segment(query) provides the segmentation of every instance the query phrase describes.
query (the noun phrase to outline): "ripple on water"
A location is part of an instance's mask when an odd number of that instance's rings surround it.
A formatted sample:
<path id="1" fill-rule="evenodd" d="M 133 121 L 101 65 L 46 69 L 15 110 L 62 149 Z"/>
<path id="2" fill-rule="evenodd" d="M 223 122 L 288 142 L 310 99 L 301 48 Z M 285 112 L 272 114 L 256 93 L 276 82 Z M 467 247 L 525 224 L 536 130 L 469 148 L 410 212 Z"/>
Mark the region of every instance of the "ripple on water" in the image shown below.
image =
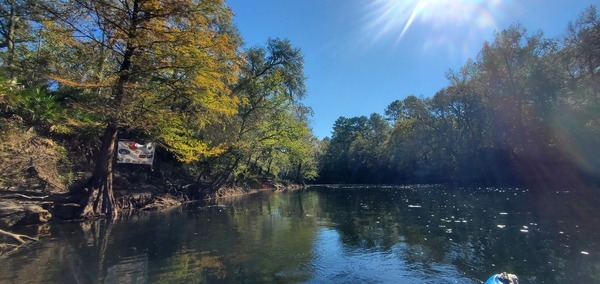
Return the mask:
<path id="1" fill-rule="evenodd" d="M 148 268 L 148 255 L 144 254 L 121 258 L 117 263 L 107 268 L 106 276 L 104 282 L 109 283 L 144 283 L 148 282 L 148 278 L 147 274 Z"/>

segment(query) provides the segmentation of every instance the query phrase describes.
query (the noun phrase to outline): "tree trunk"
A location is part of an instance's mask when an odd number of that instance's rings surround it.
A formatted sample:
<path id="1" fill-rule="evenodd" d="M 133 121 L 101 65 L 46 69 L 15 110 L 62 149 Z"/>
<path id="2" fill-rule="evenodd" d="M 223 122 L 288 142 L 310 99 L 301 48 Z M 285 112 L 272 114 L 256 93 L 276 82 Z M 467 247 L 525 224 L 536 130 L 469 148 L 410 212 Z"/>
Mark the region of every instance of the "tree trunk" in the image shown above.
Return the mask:
<path id="1" fill-rule="evenodd" d="M 222 172 L 212 183 L 211 187 L 215 190 L 217 190 L 226 183 L 227 183 L 232 176 L 232 175 L 239 164 L 241 157 L 237 156 L 234 162 L 228 165 Z"/>
<path id="2" fill-rule="evenodd" d="M 117 137 L 117 125 L 115 117 L 111 116 L 103 137 L 101 147 L 96 159 L 95 169 L 85 188 L 84 188 L 86 195 L 81 201 L 81 205 L 83 209 L 79 216 L 86 219 L 100 217 L 107 217 L 116 218 L 118 214 L 112 187 L 114 153 Z M 120 67 L 118 79 L 112 91 L 114 99 L 114 106 L 117 110 L 123 101 L 125 94 L 125 85 L 131 81 L 130 73 L 132 68 L 132 59 L 137 48 L 132 42 L 128 41 L 125 48 L 125 52 Z M 131 19 L 131 26 L 130 33 L 135 34 L 138 22 L 139 11 L 139 1 L 134 1 Z"/>
<path id="3" fill-rule="evenodd" d="M 296 175 L 295 179 L 296 183 L 303 184 L 304 182 L 302 176 L 302 162 L 299 162 L 297 168 Z"/>
<path id="4" fill-rule="evenodd" d="M 10 1 L 10 7 L 8 23 L 8 33 L 6 41 L 7 41 L 7 50 L 8 56 L 6 61 L 9 75 L 10 84 L 13 85 L 17 82 L 16 76 L 15 57 L 15 40 L 17 23 L 20 18 L 16 14 L 16 5 L 15 1 Z"/>
<path id="5" fill-rule="evenodd" d="M 84 189 L 85 195 L 80 204 L 83 209 L 79 217 L 87 219 L 99 217 L 108 217 L 115 218 L 118 214 L 118 210 L 115 204 L 115 200 L 112 187 L 113 171 L 112 173 L 114 157 L 113 158 L 117 137 L 117 129 L 115 125 L 109 124 L 106 129 L 103 138 L 101 147 L 97 157 L 95 169 L 90 179 Z"/>

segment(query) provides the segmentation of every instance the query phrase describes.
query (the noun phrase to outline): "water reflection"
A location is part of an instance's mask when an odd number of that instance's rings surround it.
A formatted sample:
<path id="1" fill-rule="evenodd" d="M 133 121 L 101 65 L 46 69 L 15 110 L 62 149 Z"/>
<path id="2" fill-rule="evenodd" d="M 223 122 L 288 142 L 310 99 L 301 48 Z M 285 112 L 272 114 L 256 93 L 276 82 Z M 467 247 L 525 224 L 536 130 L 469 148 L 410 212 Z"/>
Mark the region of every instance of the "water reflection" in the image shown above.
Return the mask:
<path id="1" fill-rule="evenodd" d="M 0 262 L 0 283 L 242 283 L 322 283 L 479 283 L 493 273 L 506 270 L 518 274 L 523 283 L 588 283 L 600 278 L 600 257 L 597 252 L 600 238 L 599 198 L 597 191 L 540 189 L 452 188 L 438 186 L 376 187 L 321 187 L 299 192 L 259 194 L 221 201 L 217 204 L 194 204 L 166 212 L 157 212 L 128 217 L 113 223 L 106 221 L 79 223 L 54 224 L 45 239 Z"/>

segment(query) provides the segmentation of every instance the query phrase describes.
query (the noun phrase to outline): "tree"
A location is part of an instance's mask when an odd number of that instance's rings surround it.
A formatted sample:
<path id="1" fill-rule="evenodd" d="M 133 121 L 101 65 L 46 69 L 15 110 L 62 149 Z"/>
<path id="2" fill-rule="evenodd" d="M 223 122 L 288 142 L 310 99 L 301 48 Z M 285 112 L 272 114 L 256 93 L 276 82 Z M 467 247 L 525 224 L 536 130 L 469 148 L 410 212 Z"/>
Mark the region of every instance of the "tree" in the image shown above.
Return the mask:
<path id="1" fill-rule="evenodd" d="M 356 135 L 360 135 L 366 127 L 367 117 L 365 116 L 350 118 L 340 117 L 335 121 L 331 138 L 327 144 L 327 148 L 320 162 L 319 176 L 323 177 L 322 181 L 327 182 L 352 182 L 352 169 L 350 153 L 350 148 L 352 144 L 356 139 Z"/>
<path id="2" fill-rule="evenodd" d="M 277 39 L 269 39 L 265 47 L 259 46 L 250 48 L 244 53 L 245 61 L 241 68 L 239 80 L 233 88 L 233 95 L 240 100 L 238 112 L 226 125 L 224 131 L 215 128 L 212 135 L 220 137 L 227 145 L 226 151 L 210 164 L 220 166 L 210 172 L 217 172 L 212 185 L 217 188 L 227 182 L 235 183 L 236 179 L 241 181 L 258 176 L 278 177 L 281 173 L 299 182 L 309 175 L 310 164 L 312 143 L 310 130 L 307 117 L 312 111 L 300 102 L 305 94 L 303 63 L 303 57 L 300 49 L 293 47 L 289 40 Z"/>
<path id="3" fill-rule="evenodd" d="M 350 153 L 351 159 L 358 161 L 351 164 L 358 165 L 362 170 L 354 170 L 354 177 L 360 177 L 360 182 L 381 183 L 387 178 L 388 166 L 385 148 L 390 133 L 391 127 L 380 114 L 372 113 L 369 117 L 366 126 L 365 132 L 357 135 L 350 148 Z"/>
<path id="4" fill-rule="evenodd" d="M 396 173 L 394 182 L 405 180 L 412 180 L 415 178 L 422 178 L 429 174 L 433 149 L 434 135 L 434 119 L 429 111 L 429 99 L 422 100 L 414 96 L 408 96 L 402 102 L 402 106 L 399 117 L 391 131 L 387 146 L 388 155 L 392 171 Z"/>
<path id="5" fill-rule="evenodd" d="M 600 71 L 600 51 L 598 47 L 600 46 L 600 19 L 597 14 L 596 6 L 591 6 L 581 13 L 576 21 L 569 23 L 566 34 L 563 40 L 565 47 L 563 52 L 569 55 L 567 59 L 569 70 L 574 77 L 589 77 L 597 76 Z"/>
<path id="6" fill-rule="evenodd" d="M 387 106 L 384 112 L 387 121 L 388 120 L 392 125 L 400 118 L 402 111 L 403 107 L 402 101 L 398 100 L 395 100 Z"/>
<path id="7" fill-rule="evenodd" d="M 342 117 L 338 118 L 335 123 L 332 138 L 324 140 L 326 148 L 319 162 L 319 174 L 324 182 L 341 182 L 372 183 L 383 182 L 386 177 L 387 169 L 385 145 L 390 129 L 389 123 L 379 114 L 373 113 L 368 118 L 365 116 L 348 118 Z"/>
<path id="8" fill-rule="evenodd" d="M 18 48 L 23 47 L 22 49 L 27 49 L 24 44 L 33 40 L 31 22 L 34 16 L 34 5 L 31 5 L 30 1 L 24 0 L 8 0 L 0 3 L 0 49 L 7 49 L 2 55 L 2 59 L 5 70 L 9 80 L 13 85 L 17 83 L 17 76 L 20 70 L 18 66 L 20 62 L 19 57 L 24 51 Z"/>
<path id="9" fill-rule="evenodd" d="M 469 61 L 458 71 L 451 71 L 446 75 L 450 85 L 436 93 L 431 102 L 431 112 L 436 119 L 434 136 L 437 142 L 434 148 L 438 151 L 435 160 L 444 164 L 449 178 L 468 179 L 478 179 L 485 164 L 481 158 L 482 150 L 490 148 L 489 125 L 490 116 L 487 110 L 486 99 L 476 79 L 478 65 L 474 61 Z"/>
<path id="10" fill-rule="evenodd" d="M 569 23 L 566 33 L 562 41 L 563 47 L 560 51 L 560 60 L 563 73 L 567 75 L 565 80 L 568 87 L 561 90 L 559 110 L 554 121 L 554 125 L 558 133 L 560 149 L 571 163 L 585 172 L 596 176 L 600 175 L 600 154 L 597 146 L 600 141 L 600 22 L 595 5 L 591 6 L 579 15 L 575 22 Z"/>
<path id="11" fill-rule="evenodd" d="M 72 86 L 93 97 L 94 103 L 85 107 L 86 111 L 95 113 L 103 122 L 104 132 L 92 175 L 83 192 L 81 217 L 113 216 L 117 215 L 112 189 L 113 154 L 119 131 L 128 130 L 146 134 L 148 138 L 155 139 L 182 161 L 187 162 L 222 152 L 220 147 L 202 139 L 200 132 L 206 125 L 217 122 L 223 116 L 231 116 L 236 112 L 237 100 L 231 96 L 228 87 L 235 80 L 237 55 L 237 37 L 231 28 L 231 14 L 221 0 L 203 1 L 190 0 L 168 1 L 151 0 L 103 1 L 83 0 L 79 1 L 41 1 L 40 5 L 48 17 L 44 24 L 46 42 L 64 54 L 65 60 L 54 65 L 52 78 L 60 86 Z"/>

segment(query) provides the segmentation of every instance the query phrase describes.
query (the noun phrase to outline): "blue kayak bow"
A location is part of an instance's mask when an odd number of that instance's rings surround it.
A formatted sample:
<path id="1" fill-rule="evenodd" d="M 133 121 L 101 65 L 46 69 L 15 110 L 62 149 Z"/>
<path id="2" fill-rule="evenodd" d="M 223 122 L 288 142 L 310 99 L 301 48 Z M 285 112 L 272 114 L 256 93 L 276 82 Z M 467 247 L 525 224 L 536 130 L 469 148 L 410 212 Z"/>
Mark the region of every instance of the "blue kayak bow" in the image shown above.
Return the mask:
<path id="1" fill-rule="evenodd" d="M 518 278 L 517 276 L 513 274 L 509 274 L 505 272 L 502 273 L 493 275 L 484 283 L 487 284 L 518 284 Z"/>

